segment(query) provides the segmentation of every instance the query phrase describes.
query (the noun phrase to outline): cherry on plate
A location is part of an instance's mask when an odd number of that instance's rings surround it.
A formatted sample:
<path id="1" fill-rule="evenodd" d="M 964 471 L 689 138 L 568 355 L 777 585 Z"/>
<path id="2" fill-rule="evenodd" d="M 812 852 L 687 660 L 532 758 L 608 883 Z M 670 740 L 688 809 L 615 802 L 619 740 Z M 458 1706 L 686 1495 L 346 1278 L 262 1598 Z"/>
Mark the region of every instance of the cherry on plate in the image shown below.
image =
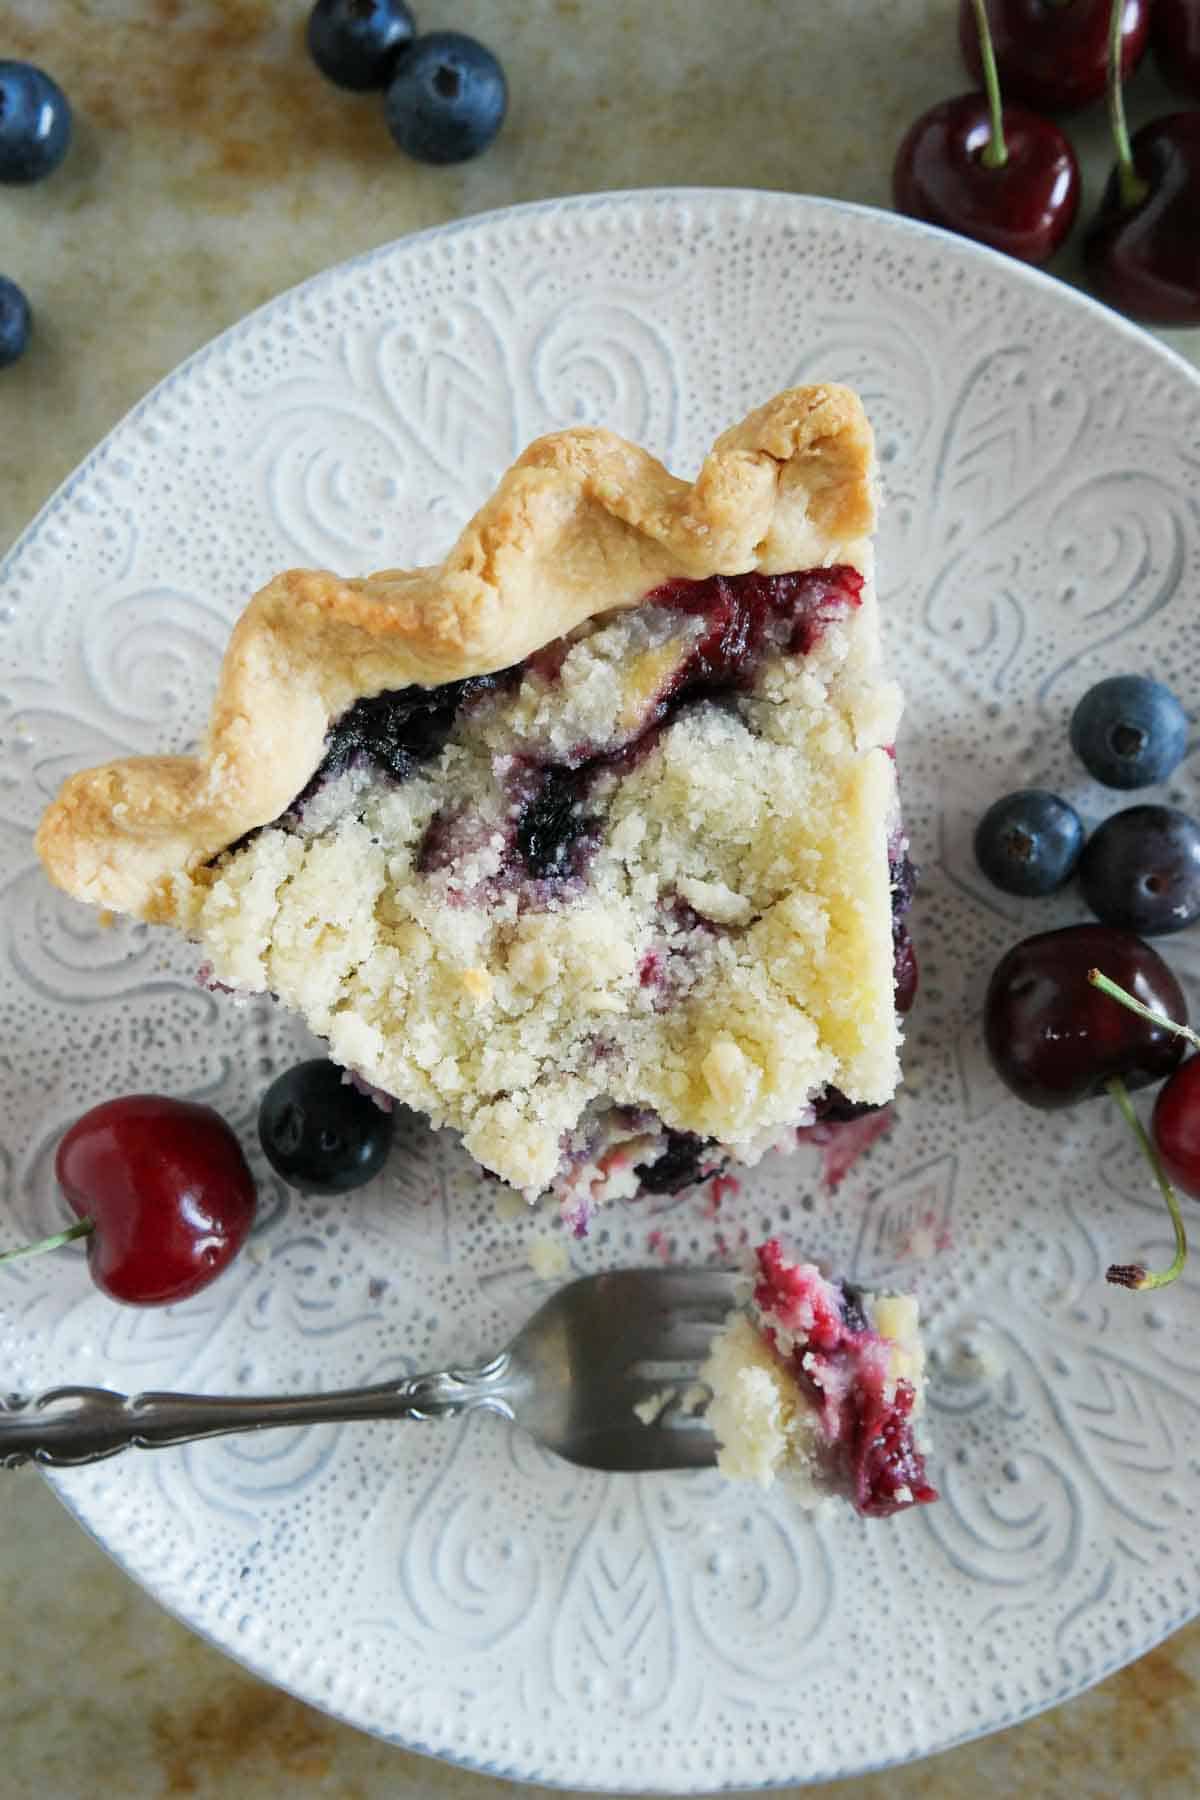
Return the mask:
<path id="1" fill-rule="evenodd" d="M 1170 1181 L 1193 1198 L 1200 1199 L 1200 1055 L 1193 1055 L 1179 1067 L 1161 1089 L 1156 1100 L 1152 1121 L 1153 1137 Z"/>
<path id="2" fill-rule="evenodd" d="M 1165 1020 L 1187 1023 L 1186 1001 L 1176 977 L 1156 951 L 1133 934 L 1104 925 L 1076 925 L 1037 934 L 1017 944 L 1002 957 L 991 977 L 984 1008 L 985 1043 L 994 1068 L 1008 1087 L 1024 1102 L 1041 1109 L 1062 1108 L 1105 1092 L 1110 1079 L 1121 1076 L 1129 1089 L 1152 1084 L 1172 1073 L 1183 1058 L 1185 1042 L 1164 1023 L 1161 1027 L 1117 1005 L 1088 982 L 1089 970 L 1098 968 Z"/>
<path id="3" fill-rule="evenodd" d="M 223 1119 L 207 1105 L 149 1094 L 127 1096 L 97 1106 L 77 1120 L 60 1141 L 55 1162 L 55 1175 L 75 1215 L 93 1223 L 86 1242 L 89 1268 L 96 1285 L 115 1300 L 138 1305 L 166 1304 L 192 1296 L 223 1272 L 246 1240 L 255 1212 L 255 1185 L 237 1139 Z"/>

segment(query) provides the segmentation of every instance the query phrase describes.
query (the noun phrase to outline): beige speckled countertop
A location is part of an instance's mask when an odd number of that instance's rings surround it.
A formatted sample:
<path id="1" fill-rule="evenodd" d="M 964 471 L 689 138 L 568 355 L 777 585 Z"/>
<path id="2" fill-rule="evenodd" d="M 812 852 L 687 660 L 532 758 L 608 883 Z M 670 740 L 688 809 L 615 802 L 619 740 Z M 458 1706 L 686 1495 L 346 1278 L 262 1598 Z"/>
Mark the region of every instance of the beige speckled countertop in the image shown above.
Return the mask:
<path id="1" fill-rule="evenodd" d="M 76 105 L 77 139 L 64 167 L 40 188 L 0 190 L 0 269 L 24 285 L 37 315 L 36 339 L 22 363 L 0 375 L 0 551 L 121 413 L 184 356 L 265 299 L 329 264 L 420 227 L 501 205 L 556 194 L 654 184 L 699 183 L 793 189 L 886 206 L 893 149 L 914 115 L 965 84 L 955 56 L 955 0 L 829 0 L 822 6 L 776 0 L 509 0 L 416 0 L 421 24 L 473 30 L 499 51 L 510 75 L 513 108 L 501 138 L 487 156 L 456 171 L 419 168 L 393 151 L 375 99 L 346 96 L 317 79 L 302 48 L 305 0 L 5 0 L 0 9 L 0 56 L 30 56 L 53 72 Z M 32 1474 L 7 1475 L 0 1498 L 0 1800 L 151 1800 L 178 1795 L 341 1800 L 487 1800 L 532 1790 L 446 1768 L 378 1744 L 260 1684 L 174 1622 L 111 1565 Z M 839 1785 L 848 1800 L 1028 1796 L 1037 1800 L 1190 1800 L 1200 1789 L 1200 1623 L 1059 1711 L 912 1768 Z M 1072 127 L 1093 198 L 1107 162 L 1102 115 Z M 1164 108 L 1155 76 L 1143 73 L 1131 103 L 1135 121 Z M 1200 364 L 1200 331 L 1164 337 Z"/>

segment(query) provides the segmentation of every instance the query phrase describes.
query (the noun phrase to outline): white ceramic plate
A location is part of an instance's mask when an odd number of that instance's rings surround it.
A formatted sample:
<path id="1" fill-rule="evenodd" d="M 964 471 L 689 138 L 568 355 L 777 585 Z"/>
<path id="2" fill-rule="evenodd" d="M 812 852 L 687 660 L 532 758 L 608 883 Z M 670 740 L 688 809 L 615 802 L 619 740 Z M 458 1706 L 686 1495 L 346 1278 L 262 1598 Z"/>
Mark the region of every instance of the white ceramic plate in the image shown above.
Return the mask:
<path id="1" fill-rule="evenodd" d="M 878 434 L 887 499 L 879 559 L 889 653 L 910 694 L 901 752 L 908 821 L 925 878 L 915 917 L 924 975 L 897 1127 L 831 1198 L 810 1154 L 770 1161 L 713 1215 L 705 1193 L 617 1205 L 570 1255 L 577 1271 L 654 1257 L 716 1258 L 772 1229 L 866 1281 L 915 1286 L 939 1353 L 932 1396 L 943 1504 L 883 1524 L 799 1516 L 787 1500 L 700 1477 L 602 1478 L 559 1464 L 493 1418 L 454 1427 L 349 1426 L 211 1443 L 61 1475 L 58 1491 L 116 1558 L 165 1604 L 253 1669 L 365 1729 L 479 1768 L 555 1783 L 679 1793 L 835 1776 L 928 1752 L 1050 1705 L 1152 1645 L 1200 1604 L 1200 1330 L 1195 1279 L 1147 1300 L 1103 1285 L 1106 1262 L 1167 1253 L 1166 1220 L 1110 1107 L 1044 1118 L 1005 1097 L 980 1055 L 980 997 L 996 955 L 1024 933 L 1080 915 L 1076 901 L 1012 904 L 979 880 L 969 851 L 973 822 L 988 800 L 1018 784 L 1055 786 L 1093 817 L 1121 803 L 1087 781 L 1065 743 L 1071 704 L 1102 673 L 1153 669 L 1193 705 L 1200 685 L 1200 380 L 1142 333 L 1022 267 L 892 217 L 807 199 L 701 191 L 639 194 L 519 209 L 412 239 L 312 280 L 229 332 L 155 391 L 60 492 L 0 570 L 3 1242 L 38 1236 L 62 1220 L 49 1169 L 58 1133 L 87 1104 L 135 1088 L 211 1097 L 251 1144 L 257 1095 L 300 1046 L 299 1032 L 266 999 L 239 1006 L 198 988 L 187 948 L 138 925 L 109 930 L 46 885 L 29 846 L 38 811 L 67 770 L 122 752 L 187 746 L 202 724 L 228 625 L 256 585 L 297 562 L 350 571 L 434 558 L 531 436 L 576 420 L 602 420 L 691 473 L 716 431 L 789 382 L 836 377 L 862 390 Z M 168 1311 L 119 1309 L 95 1293 L 75 1252 L 0 1270 L 0 1350 L 6 1388 L 29 1392 L 64 1380 L 243 1392 L 354 1383 L 494 1350 L 545 1292 L 527 1258 L 533 1241 L 561 1230 L 549 1212 L 505 1224 L 452 1141 L 412 1127 L 375 1187 L 339 1203 L 298 1200 L 267 1175 L 253 1248 L 207 1295 Z M 1164 946 L 1196 993 L 1196 928 Z M 1195 753 L 1168 789 L 1184 805 L 1200 804 Z"/>

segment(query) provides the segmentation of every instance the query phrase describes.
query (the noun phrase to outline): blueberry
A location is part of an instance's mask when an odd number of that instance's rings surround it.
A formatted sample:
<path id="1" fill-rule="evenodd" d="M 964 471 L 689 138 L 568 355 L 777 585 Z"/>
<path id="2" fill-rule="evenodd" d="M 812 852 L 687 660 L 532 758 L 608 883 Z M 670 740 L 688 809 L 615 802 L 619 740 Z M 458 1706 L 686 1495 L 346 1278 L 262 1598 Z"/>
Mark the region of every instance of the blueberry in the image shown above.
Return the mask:
<path id="1" fill-rule="evenodd" d="M 1076 754 L 1096 779 L 1113 788 L 1134 789 L 1165 780 L 1180 762 L 1187 748 L 1188 719 L 1178 700 L 1165 685 L 1148 677 L 1129 675 L 1106 678 L 1091 688 L 1076 706 L 1070 725 L 1070 741 Z"/>
<path id="2" fill-rule="evenodd" d="M 1200 917 L 1200 824 L 1176 808 L 1142 803 L 1113 815 L 1090 837 L 1079 866 L 1080 884 L 1087 905 L 1102 923 L 1145 936 L 1162 935 L 1182 929 Z"/>
<path id="3" fill-rule="evenodd" d="M 272 1167 L 291 1186 L 308 1193 L 331 1194 L 347 1192 L 371 1179 L 385 1164 L 393 1133 L 394 1115 L 381 1109 L 370 1097 L 343 1080 L 343 1071 L 333 1062 L 318 1059 L 294 1066 L 278 1077 L 267 1090 L 259 1106 L 258 1127 L 261 1146 Z"/>
<path id="4" fill-rule="evenodd" d="M 398 55 L 415 35 L 415 20 L 405 0 L 316 0 L 309 18 L 306 41 L 311 55 L 321 73 L 338 86 L 357 91 L 385 88 L 391 80 Z"/>
<path id="5" fill-rule="evenodd" d="M 1062 887 L 1073 875 L 1084 846 L 1084 827 L 1075 809 L 1059 797 L 1042 789 L 1016 791 L 994 802 L 980 820 L 975 833 L 975 856 L 981 870 L 992 883 L 1007 893 L 1027 897 L 1047 895 Z"/>
<path id="6" fill-rule="evenodd" d="M 40 180 L 56 169 L 65 156 L 71 136 L 71 108 L 63 92 L 50 76 L 32 64 L 6 60 L 0 62 L 0 184 L 29 184 Z"/>
<path id="7" fill-rule="evenodd" d="M 0 276 L 0 370 L 14 363 L 21 357 L 26 347 L 31 329 L 32 317 L 28 302 L 22 290 L 8 278 Z"/>
<path id="8" fill-rule="evenodd" d="M 507 110 L 507 85 L 501 65 L 491 51 L 470 36 L 441 30 L 417 38 L 402 52 L 385 99 L 388 128 L 399 147 L 418 161 L 440 165 L 458 163 L 479 154 L 497 135 Z"/>

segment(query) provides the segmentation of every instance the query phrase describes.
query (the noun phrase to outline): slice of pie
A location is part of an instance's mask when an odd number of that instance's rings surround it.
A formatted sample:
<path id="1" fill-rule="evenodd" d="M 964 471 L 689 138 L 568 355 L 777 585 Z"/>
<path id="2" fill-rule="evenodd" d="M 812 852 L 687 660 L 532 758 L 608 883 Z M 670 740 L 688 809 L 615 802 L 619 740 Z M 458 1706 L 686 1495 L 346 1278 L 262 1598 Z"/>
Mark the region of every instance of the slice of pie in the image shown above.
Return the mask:
<path id="1" fill-rule="evenodd" d="M 900 694 L 881 672 L 872 566 L 872 436 L 857 396 L 827 385 L 786 391 L 719 438 L 693 484 L 675 478 L 646 452 L 599 428 L 562 431 L 529 446 L 440 566 L 350 580 L 319 572 L 284 573 L 251 600 L 233 633 L 201 752 L 121 761 L 71 777 L 42 821 L 36 844 L 50 877 L 83 901 L 180 928 L 200 944 L 217 983 L 272 994 L 299 1013 L 354 1076 L 459 1132 L 476 1161 L 530 1198 L 555 1190 L 579 1228 L 599 1198 L 681 1188 L 732 1160 L 749 1164 L 804 1125 L 886 1103 L 897 1087 L 900 1036 L 893 981 L 907 953 L 897 916 L 910 894 L 892 756 Z"/>
<path id="2" fill-rule="evenodd" d="M 756 1250 L 755 1282 L 748 1309 L 734 1314 L 714 1340 L 700 1378 L 713 1390 L 706 1417 L 719 1443 L 718 1466 L 727 1475 L 769 1486 L 778 1474 L 808 1506 L 832 1496 L 846 1498 L 863 1516 L 880 1517 L 939 1498 L 928 1480 L 919 1432 L 924 1400 L 924 1359 L 917 1301 L 910 1296 L 870 1294 L 826 1278 L 815 1265 L 789 1262 L 774 1238 Z"/>

